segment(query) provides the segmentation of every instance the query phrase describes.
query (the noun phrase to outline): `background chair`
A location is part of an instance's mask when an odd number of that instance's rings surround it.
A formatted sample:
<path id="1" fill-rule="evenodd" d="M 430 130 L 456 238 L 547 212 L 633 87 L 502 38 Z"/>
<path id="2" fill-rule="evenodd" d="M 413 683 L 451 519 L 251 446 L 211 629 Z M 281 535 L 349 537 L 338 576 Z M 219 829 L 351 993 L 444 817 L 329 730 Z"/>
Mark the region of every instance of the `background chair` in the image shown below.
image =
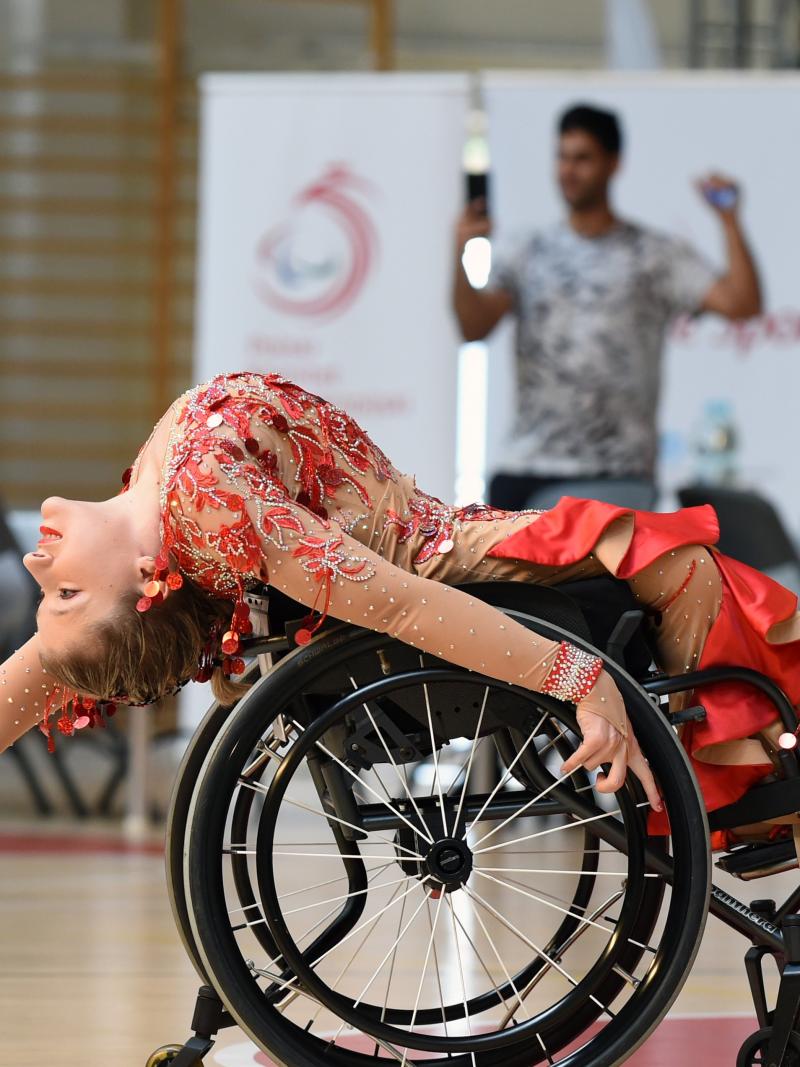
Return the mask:
<path id="1" fill-rule="evenodd" d="M 656 500 L 656 492 L 654 484 L 648 481 L 635 479 L 596 479 L 589 478 L 582 480 L 554 481 L 543 486 L 532 494 L 525 504 L 526 508 L 547 509 L 554 507 L 563 496 L 568 495 L 574 497 L 597 500 L 640 510 L 653 510 Z"/>
<path id="2" fill-rule="evenodd" d="M 781 519 L 771 502 L 753 490 L 738 489 L 700 484 L 686 485 L 677 492 L 681 506 L 713 505 L 719 517 L 721 534 L 718 548 L 726 554 L 762 571 L 791 590 L 800 594 L 800 556 Z"/>

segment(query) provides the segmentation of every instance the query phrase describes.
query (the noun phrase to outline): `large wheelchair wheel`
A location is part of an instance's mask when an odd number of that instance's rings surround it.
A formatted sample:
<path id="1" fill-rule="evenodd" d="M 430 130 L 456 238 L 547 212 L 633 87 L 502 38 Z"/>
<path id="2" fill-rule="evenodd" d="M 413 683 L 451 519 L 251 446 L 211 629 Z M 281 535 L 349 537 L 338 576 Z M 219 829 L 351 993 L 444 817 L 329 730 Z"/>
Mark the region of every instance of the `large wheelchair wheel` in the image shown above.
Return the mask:
<path id="1" fill-rule="evenodd" d="M 645 798 L 633 780 L 614 798 L 600 797 L 582 771 L 565 779 L 557 768 L 577 742 L 571 706 L 446 665 L 384 637 L 342 629 L 321 637 L 263 678 L 237 708 L 208 753 L 189 812 L 185 872 L 193 940 L 209 978 L 244 1031 L 281 1064 L 369 1066 L 383 1059 L 431 1065 L 445 1055 L 458 1067 L 612 1064 L 623 1061 L 659 1022 L 682 985 L 700 941 L 710 888 L 707 826 L 697 787 L 672 729 L 633 680 L 610 663 L 644 751 L 659 780 L 672 831 L 670 858 L 661 839 L 647 837 Z M 500 770 L 487 793 L 473 789 L 481 748 L 501 755 Z M 456 737 L 468 742 L 461 767 L 445 781 L 442 753 Z M 424 758 L 433 764 L 433 787 L 422 789 L 410 771 Z M 565 636 L 557 628 L 518 616 L 549 637 Z"/>

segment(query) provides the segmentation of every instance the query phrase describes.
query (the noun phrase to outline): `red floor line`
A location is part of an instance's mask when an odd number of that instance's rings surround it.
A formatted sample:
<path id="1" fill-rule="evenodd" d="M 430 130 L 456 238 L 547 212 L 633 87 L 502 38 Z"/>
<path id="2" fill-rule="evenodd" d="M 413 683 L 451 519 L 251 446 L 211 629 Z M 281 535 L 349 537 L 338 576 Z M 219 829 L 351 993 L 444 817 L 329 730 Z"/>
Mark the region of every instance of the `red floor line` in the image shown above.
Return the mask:
<path id="1" fill-rule="evenodd" d="M 163 855 L 164 849 L 163 844 L 158 842 L 131 842 L 126 839 L 110 835 L 52 834 L 32 834 L 4 832 L 0 834 L 0 853 L 16 854 L 118 854 Z"/>

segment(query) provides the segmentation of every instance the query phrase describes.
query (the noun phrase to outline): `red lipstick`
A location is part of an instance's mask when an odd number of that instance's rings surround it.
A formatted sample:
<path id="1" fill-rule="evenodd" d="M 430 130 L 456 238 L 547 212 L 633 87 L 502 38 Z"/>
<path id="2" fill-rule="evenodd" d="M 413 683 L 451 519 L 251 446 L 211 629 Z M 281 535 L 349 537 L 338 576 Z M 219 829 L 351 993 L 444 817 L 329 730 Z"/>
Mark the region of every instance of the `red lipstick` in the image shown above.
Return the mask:
<path id="1" fill-rule="evenodd" d="M 62 536 L 60 532 L 54 529 L 44 525 L 41 525 L 39 529 L 42 536 L 41 540 L 39 541 L 39 545 L 46 544 L 62 538 Z"/>

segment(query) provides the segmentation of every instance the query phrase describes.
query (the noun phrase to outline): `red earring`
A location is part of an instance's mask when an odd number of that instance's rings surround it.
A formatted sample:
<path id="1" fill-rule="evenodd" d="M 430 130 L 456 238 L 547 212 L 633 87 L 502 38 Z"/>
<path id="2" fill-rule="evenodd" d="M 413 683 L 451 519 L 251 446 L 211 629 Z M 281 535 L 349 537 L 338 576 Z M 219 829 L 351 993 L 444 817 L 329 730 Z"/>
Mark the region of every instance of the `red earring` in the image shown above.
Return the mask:
<path id="1" fill-rule="evenodd" d="M 154 561 L 155 567 L 153 577 L 144 587 L 143 594 L 136 603 L 136 610 L 141 613 L 148 611 L 153 605 L 162 602 L 167 588 L 174 591 L 181 588 L 184 580 L 179 571 L 169 571 L 169 557 L 163 548 Z"/>

